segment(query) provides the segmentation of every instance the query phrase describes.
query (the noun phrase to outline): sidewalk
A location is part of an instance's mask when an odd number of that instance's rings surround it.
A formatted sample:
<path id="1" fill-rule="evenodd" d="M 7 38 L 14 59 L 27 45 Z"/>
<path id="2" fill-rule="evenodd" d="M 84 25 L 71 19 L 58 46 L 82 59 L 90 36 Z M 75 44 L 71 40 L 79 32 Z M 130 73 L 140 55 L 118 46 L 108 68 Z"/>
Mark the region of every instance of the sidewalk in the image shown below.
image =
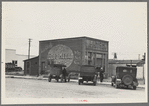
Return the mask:
<path id="1" fill-rule="evenodd" d="M 23 76 L 9 75 L 5 75 L 5 78 L 13 78 L 24 79 L 28 79 L 41 80 L 48 80 L 48 78 L 44 78 L 43 76 L 36 77 L 38 76 Z M 108 79 L 104 79 L 102 83 L 103 84 L 109 84 L 110 86 L 111 82 L 111 78 L 109 77 Z M 141 85 L 139 83 L 138 87 L 141 88 L 145 88 L 145 84 Z M 76 79 L 70 79 L 70 81 L 77 82 L 79 81 Z M 99 81 L 98 83 L 100 83 Z"/>

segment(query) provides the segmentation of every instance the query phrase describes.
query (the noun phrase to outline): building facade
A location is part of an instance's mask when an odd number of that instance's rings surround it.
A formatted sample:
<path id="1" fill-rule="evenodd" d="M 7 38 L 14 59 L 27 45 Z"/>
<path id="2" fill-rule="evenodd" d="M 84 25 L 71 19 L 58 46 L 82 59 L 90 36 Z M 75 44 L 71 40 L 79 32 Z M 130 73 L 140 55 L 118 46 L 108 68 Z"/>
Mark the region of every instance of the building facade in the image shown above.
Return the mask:
<path id="1" fill-rule="evenodd" d="M 39 75 L 39 70 L 38 72 L 39 67 L 38 69 L 39 65 L 39 56 L 25 60 L 24 61 L 24 74 L 27 75 Z"/>
<path id="2" fill-rule="evenodd" d="M 80 67 L 80 65 L 93 65 L 97 67 L 104 67 L 105 71 L 105 73 L 108 73 L 108 41 L 105 41 L 97 39 L 86 37 L 77 37 L 75 38 L 58 39 L 52 40 L 40 41 L 39 44 L 39 73 L 48 71 L 47 70 L 49 66 L 50 68 L 50 64 L 62 64 L 66 65 L 66 69 L 69 71 L 79 71 Z"/>
<path id="3" fill-rule="evenodd" d="M 109 76 L 117 75 L 116 74 L 116 67 L 119 66 L 131 66 L 131 65 L 137 68 L 137 78 L 139 79 L 143 79 L 143 75 L 144 77 L 145 75 L 144 71 L 145 73 L 145 70 L 143 68 L 144 62 L 141 61 L 143 60 L 111 60 L 113 59 L 109 60 L 109 66 L 108 64 L 109 68 Z M 144 75 L 143 74 L 144 72 Z"/>
<path id="4" fill-rule="evenodd" d="M 14 63 L 15 61 L 15 64 L 19 67 L 21 67 L 24 71 L 24 64 L 23 60 L 24 60 L 28 59 L 28 55 L 16 54 L 16 50 L 14 49 L 5 49 L 5 63 Z M 33 58 L 31 57 L 36 57 L 31 55 L 30 57 Z"/>

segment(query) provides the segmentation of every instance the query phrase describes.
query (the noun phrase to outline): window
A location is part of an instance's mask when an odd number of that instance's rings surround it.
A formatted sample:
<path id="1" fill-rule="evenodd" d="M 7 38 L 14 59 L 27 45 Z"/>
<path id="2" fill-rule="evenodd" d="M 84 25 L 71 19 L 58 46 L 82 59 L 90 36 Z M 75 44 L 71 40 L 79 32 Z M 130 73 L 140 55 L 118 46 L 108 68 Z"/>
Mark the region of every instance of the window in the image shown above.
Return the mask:
<path id="1" fill-rule="evenodd" d="M 12 60 L 12 63 L 16 65 L 14 66 L 17 66 L 17 60 Z"/>
<path id="2" fill-rule="evenodd" d="M 124 72 L 128 72 L 125 68 L 123 71 Z"/>
<path id="3" fill-rule="evenodd" d="M 91 65 L 92 61 L 92 56 L 91 52 L 88 52 L 88 65 Z"/>

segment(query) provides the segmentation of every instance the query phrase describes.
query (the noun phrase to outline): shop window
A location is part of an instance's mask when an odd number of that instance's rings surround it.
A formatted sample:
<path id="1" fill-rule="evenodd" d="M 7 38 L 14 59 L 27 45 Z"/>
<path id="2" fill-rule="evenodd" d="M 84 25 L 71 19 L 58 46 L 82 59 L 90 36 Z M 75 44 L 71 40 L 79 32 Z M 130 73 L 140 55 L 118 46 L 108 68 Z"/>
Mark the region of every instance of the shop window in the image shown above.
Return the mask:
<path id="1" fill-rule="evenodd" d="M 92 61 L 92 56 L 91 52 L 88 52 L 88 65 L 91 65 Z"/>

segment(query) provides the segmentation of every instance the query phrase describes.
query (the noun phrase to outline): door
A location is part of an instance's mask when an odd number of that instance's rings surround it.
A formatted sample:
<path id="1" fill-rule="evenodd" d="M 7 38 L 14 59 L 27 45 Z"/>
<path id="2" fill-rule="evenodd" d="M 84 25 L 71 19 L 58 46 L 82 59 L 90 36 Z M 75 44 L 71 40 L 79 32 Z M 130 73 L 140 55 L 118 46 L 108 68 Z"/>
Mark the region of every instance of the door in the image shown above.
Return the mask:
<path id="1" fill-rule="evenodd" d="M 44 74 L 45 72 L 45 62 L 42 62 L 41 65 L 41 74 Z"/>
<path id="2" fill-rule="evenodd" d="M 30 62 L 27 62 L 26 67 L 26 74 L 29 74 L 30 72 Z"/>

